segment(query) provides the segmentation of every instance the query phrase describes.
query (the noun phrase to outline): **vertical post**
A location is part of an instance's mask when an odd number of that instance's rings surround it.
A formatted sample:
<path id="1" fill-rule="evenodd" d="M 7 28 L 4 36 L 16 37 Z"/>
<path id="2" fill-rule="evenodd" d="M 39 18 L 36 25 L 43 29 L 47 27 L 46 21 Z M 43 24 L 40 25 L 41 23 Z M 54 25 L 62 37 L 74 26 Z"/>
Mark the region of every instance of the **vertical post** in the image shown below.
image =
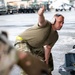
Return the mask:
<path id="1" fill-rule="evenodd" d="M 37 1 L 38 0 L 34 0 L 35 4 Z"/>

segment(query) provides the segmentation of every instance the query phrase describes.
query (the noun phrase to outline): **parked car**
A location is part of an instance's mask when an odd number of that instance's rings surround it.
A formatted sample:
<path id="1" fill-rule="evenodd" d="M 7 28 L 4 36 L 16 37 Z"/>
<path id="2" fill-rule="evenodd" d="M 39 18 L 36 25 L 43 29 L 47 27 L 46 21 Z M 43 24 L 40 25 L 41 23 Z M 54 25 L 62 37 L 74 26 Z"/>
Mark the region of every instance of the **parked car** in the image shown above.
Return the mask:
<path id="1" fill-rule="evenodd" d="M 18 13 L 35 13 L 34 9 L 30 7 L 25 8 L 24 5 L 21 5 L 19 9 L 18 8 Z"/>
<path id="2" fill-rule="evenodd" d="M 15 6 L 7 5 L 7 8 L 8 14 L 13 14 L 18 12 L 18 10 L 17 6 Z"/>
<path id="3" fill-rule="evenodd" d="M 63 11 L 63 6 L 61 5 L 57 7 L 56 6 L 55 11 Z"/>
<path id="4" fill-rule="evenodd" d="M 63 6 L 64 10 L 67 11 L 67 10 L 71 11 L 72 5 L 64 3 Z"/>
<path id="5" fill-rule="evenodd" d="M 67 10 L 71 11 L 72 6 L 68 4 L 65 3 L 57 7 L 55 7 L 56 12 L 57 11 L 69 11 Z"/>
<path id="6" fill-rule="evenodd" d="M 62 5 L 58 5 L 54 6 L 55 5 L 50 5 L 49 7 L 50 9 L 54 9 L 56 11 L 63 11 L 63 9 L 64 9 Z"/>
<path id="7" fill-rule="evenodd" d="M 0 15 L 8 14 L 7 13 L 7 6 L 6 8 L 3 4 L 1 7 L 0 5 Z"/>
<path id="8" fill-rule="evenodd" d="M 38 11 L 40 7 L 40 5 L 34 2 L 31 4 L 30 3 L 30 7 L 35 11 Z"/>
<path id="9" fill-rule="evenodd" d="M 63 3 L 57 4 L 59 3 L 52 3 L 49 7 L 50 9 L 54 9 L 56 11 L 67 11 L 67 10 L 71 11 L 72 5 L 71 4 Z"/>

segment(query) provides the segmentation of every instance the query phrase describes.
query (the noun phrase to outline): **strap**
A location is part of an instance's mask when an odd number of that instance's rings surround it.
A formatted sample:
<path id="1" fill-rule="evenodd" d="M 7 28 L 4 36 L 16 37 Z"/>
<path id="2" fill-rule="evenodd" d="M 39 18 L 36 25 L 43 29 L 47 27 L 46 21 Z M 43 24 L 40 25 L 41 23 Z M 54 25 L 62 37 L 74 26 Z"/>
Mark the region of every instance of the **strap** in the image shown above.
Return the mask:
<path id="1" fill-rule="evenodd" d="M 16 46 L 18 44 L 22 43 L 26 43 L 26 40 L 23 40 L 23 38 L 19 36 L 17 36 L 16 39 L 16 43 L 13 45 Z"/>
<path id="2" fill-rule="evenodd" d="M 16 40 L 18 40 L 22 41 L 24 39 L 22 37 L 18 36 L 17 35 Z"/>

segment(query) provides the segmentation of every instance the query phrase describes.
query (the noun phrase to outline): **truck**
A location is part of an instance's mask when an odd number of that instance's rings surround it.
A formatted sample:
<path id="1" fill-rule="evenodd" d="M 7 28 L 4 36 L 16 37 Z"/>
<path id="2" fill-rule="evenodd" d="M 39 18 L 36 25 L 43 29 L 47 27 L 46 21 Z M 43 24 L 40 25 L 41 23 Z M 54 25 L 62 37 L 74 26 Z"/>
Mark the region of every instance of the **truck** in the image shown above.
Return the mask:
<path id="1" fill-rule="evenodd" d="M 34 9 L 29 6 L 27 1 L 22 1 L 16 0 L 18 1 L 11 0 L 13 1 L 9 0 L 10 1 L 4 0 L 0 0 L 0 12 L 1 16 L 3 14 L 8 14 L 21 13 L 35 13 Z"/>
<path id="2" fill-rule="evenodd" d="M 25 8 L 26 7 L 22 4 L 20 4 L 20 8 L 18 8 L 18 13 L 35 13 L 35 10 L 31 7 L 30 6 Z"/>
<path id="3" fill-rule="evenodd" d="M 17 13 L 18 11 L 17 6 L 11 5 L 5 0 L 0 0 L 0 15 L 9 14 Z"/>
<path id="4" fill-rule="evenodd" d="M 5 4 L 4 0 L 0 0 L 0 15 L 3 14 L 7 14 L 7 10 L 6 3 Z"/>

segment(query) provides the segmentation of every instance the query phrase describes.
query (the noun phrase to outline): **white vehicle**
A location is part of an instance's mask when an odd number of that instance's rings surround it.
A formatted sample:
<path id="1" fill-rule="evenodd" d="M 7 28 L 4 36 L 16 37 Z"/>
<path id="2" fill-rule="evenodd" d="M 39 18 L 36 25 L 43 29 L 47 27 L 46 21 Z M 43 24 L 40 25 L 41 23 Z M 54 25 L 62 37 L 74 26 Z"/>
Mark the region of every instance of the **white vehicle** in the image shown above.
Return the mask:
<path id="1" fill-rule="evenodd" d="M 0 15 L 9 14 L 17 13 L 18 11 L 18 10 L 17 6 L 8 4 L 7 1 L 8 0 L 0 0 Z"/>
<path id="2" fill-rule="evenodd" d="M 71 7 L 73 7 L 69 4 L 65 4 L 67 3 L 63 4 L 63 5 L 65 12 L 67 10 L 71 11 Z"/>
<path id="3" fill-rule="evenodd" d="M 64 3 L 57 1 L 55 2 L 53 2 L 53 3 L 49 5 L 49 9 L 54 9 L 56 11 L 62 11 L 63 9 L 62 4 Z"/>
<path id="4" fill-rule="evenodd" d="M 56 11 L 63 11 L 63 6 L 61 5 L 51 5 L 50 4 L 49 9 L 54 9 Z"/>
<path id="5" fill-rule="evenodd" d="M 55 11 L 63 11 L 63 6 L 59 6 L 55 8 Z"/>
<path id="6" fill-rule="evenodd" d="M 2 14 L 6 14 L 7 12 L 7 7 L 6 7 L 4 2 L 2 1 L 4 0 L 0 0 L 0 16 Z"/>
<path id="7" fill-rule="evenodd" d="M 49 8 L 50 10 L 53 9 L 56 11 L 64 11 L 69 10 L 70 12 L 72 5 L 69 3 L 65 3 L 58 0 L 49 5 Z"/>

